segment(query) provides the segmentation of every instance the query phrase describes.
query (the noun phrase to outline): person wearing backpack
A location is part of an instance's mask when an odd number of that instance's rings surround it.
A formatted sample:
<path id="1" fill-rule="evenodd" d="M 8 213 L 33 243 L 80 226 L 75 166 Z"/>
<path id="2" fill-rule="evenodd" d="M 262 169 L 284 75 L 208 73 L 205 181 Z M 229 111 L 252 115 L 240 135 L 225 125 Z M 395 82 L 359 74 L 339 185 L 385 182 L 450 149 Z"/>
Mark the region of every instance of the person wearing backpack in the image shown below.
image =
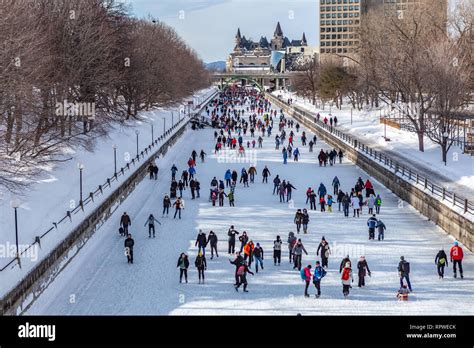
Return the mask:
<path id="1" fill-rule="evenodd" d="M 301 241 L 301 239 L 298 239 L 298 240 L 294 247 L 293 248 L 294 261 L 294 265 L 293 269 L 297 268 L 300 272 L 302 265 L 302 257 L 303 251 L 307 256 L 308 254 Z"/>
<path id="2" fill-rule="evenodd" d="M 202 284 L 204 284 L 204 280 L 205 276 L 204 277 L 204 272 L 207 268 L 207 264 L 206 259 L 202 252 L 203 251 L 199 251 L 197 258 L 196 256 L 195 265 L 196 269 L 197 267 L 199 279 L 199 284 L 201 284 L 201 277 L 202 279 Z"/>
<path id="3" fill-rule="evenodd" d="M 463 249 L 459 246 L 457 241 L 455 241 L 453 246 L 450 251 L 450 258 L 453 265 L 454 278 L 458 277 L 457 276 L 457 272 L 456 265 L 460 266 L 459 267 L 460 274 L 461 280 L 463 277 L 463 270 L 462 266 L 463 254 Z"/>
<path id="4" fill-rule="evenodd" d="M 326 274 L 327 273 L 325 269 L 321 266 L 319 261 L 316 261 L 316 265 L 313 276 L 313 283 L 315 286 L 317 291 L 316 298 L 319 298 L 321 294 L 321 291 L 320 286 L 321 280 Z"/>
<path id="5" fill-rule="evenodd" d="M 243 262 L 239 267 L 237 271 L 238 281 L 236 285 L 235 284 L 235 289 L 238 293 L 238 289 L 243 283 L 243 290 L 244 292 L 248 292 L 247 287 L 248 283 L 246 277 L 246 273 L 251 273 L 249 274 L 254 275 L 249 268 L 246 262 L 244 260 Z"/>
<path id="6" fill-rule="evenodd" d="M 381 198 L 379 194 L 378 193 L 375 200 L 375 204 L 376 214 L 380 214 L 380 209 L 382 202 Z"/>
<path id="7" fill-rule="evenodd" d="M 305 289 L 304 296 L 306 297 L 310 297 L 309 293 L 308 295 L 308 290 L 311 280 L 311 270 L 312 266 L 310 265 L 307 266 L 300 270 L 300 275 L 302 279 L 305 283 Z"/>
<path id="8" fill-rule="evenodd" d="M 185 282 L 188 283 L 187 272 L 189 266 L 189 262 L 188 257 L 185 253 L 182 253 L 179 258 L 177 263 L 177 267 L 179 267 L 180 271 L 180 277 L 179 282 L 182 283 L 182 278 L 184 274 L 185 279 Z"/>
<path id="9" fill-rule="evenodd" d="M 280 265 L 281 261 L 281 254 L 282 240 L 281 240 L 279 235 L 277 235 L 275 242 L 274 240 L 273 253 L 274 265 L 276 266 L 278 261 L 278 265 Z"/>
<path id="10" fill-rule="evenodd" d="M 205 249 L 207 245 L 207 238 L 205 233 L 200 229 L 197 237 L 195 242 L 195 246 L 198 246 L 198 252 L 201 252 L 201 250 L 204 256 L 205 254 Z"/>
<path id="11" fill-rule="evenodd" d="M 448 261 L 447 256 L 443 248 L 437 254 L 435 258 L 435 263 L 437 266 L 437 271 L 440 279 L 444 278 L 444 268 L 448 266 Z"/>
<path id="12" fill-rule="evenodd" d="M 365 256 L 361 256 L 357 264 L 358 272 L 358 287 L 364 287 L 365 285 L 365 277 L 366 275 L 371 276 L 371 272 L 366 261 Z"/>
<path id="13" fill-rule="evenodd" d="M 297 241 L 297 239 L 294 234 L 294 232 L 289 232 L 288 238 L 287 240 L 289 252 L 289 261 L 290 263 L 293 261 L 294 257 L 293 253 L 293 249 Z"/>
<path id="14" fill-rule="evenodd" d="M 346 298 L 349 294 L 351 286 L 352 281 L 353 283 L 353 278 L 351 266 L 350 262 L 347 262 L 344 267 L 342 271 L 341 280 L 343 287 L 343 294 Z"/>
<path id="15" fill-rule="evenodd" d="M 374 240 L 375 236 L 375 229 L 377 225 L 378 221 L 375 214 L 373 214 L 367 221 L 367 225 L 369 229 L 369 240 Z"/>
<path id="16" fill-rule="evenodd" d="M 404 282 L 403 284 L 403 279 L 405 279 L 407 283 L 410 292 L 412 292 L 412 289 L 409 277 L 410 269 L 410 263 L 405 260 L 404 256 L 400 256 L 400 261 L 398 266 L 398 270 L 400 279 L 400 288 L 403 288 Z"/>

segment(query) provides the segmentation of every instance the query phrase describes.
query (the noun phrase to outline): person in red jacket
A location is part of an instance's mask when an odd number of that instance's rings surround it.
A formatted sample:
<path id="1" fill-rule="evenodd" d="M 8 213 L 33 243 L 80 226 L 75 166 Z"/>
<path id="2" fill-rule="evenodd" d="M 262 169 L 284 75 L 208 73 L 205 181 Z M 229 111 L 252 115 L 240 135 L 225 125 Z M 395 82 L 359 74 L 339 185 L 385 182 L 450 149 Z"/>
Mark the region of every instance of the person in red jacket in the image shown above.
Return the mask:
<path id="1" fill-rule="evenodd" d="M 305 291 L 304 296 L 306 297 L 310 297 L 310 295 L 308 293 L 308 288 L 311 281 L 311 276 L 312 278 L 311 271 L 312 266 L 310 265 L 309 265 L 303 269 L 302 272 L 303 273 L 302 277 L 302 279 L 304 275 L 305 287 Z"/>
<path id="2" fill-rule="evenodd" d="M 463 271 L 462 266 L 463 252 L 462 248 L 459 246 L 457 241 L 455 241 L 453 246 L 450 251 L 450 258 L 453 265 L 454 278 L 458 277 L 457 276 L 457 269 L 456 265 L 459 265 L 459 269 L 461 278 L 463 278 Z"/>

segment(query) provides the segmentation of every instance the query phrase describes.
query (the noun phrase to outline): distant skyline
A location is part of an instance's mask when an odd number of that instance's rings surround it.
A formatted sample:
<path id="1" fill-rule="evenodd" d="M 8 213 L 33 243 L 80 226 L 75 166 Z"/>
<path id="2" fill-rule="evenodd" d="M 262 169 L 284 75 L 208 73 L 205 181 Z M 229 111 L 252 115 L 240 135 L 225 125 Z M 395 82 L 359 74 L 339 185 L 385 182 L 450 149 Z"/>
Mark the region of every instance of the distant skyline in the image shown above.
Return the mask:
<path id="1" fill-rule="evenodd" d="M 249 39 L 258 40 L 261 35 L 271 39 L 277 23 L 279 20 L 284 34 L 290 39 L 301 39 L 302 33 L 306 33 L 308 45 L 313 46 L 319 45 L 319 0 L 123 0 L 130 8 L 131 15 L 140 18 L 145 18 L 150 15 L 174 28 L 177 32 L 197 53 L 204 62 L 209 62 L 225 60 L 234 47 L 234 39 L 238 28 Z M 457 0 L 450 0 L 450 8 L 454 7 Z"/>

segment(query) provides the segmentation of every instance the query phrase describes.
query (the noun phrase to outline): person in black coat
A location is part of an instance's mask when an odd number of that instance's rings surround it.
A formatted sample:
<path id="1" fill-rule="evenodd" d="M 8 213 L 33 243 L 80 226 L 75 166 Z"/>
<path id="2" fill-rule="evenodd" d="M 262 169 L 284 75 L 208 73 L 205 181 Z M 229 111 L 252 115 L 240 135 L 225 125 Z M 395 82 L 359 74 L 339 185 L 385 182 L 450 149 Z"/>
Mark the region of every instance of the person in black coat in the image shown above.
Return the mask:
<path id="1" fill-rule="evenodd" d="M 132 234 L 128 234 L 127 238 L 125 239 L 124 246 L 126 250 L 127 262 L 133 264 L 133 251 L 134 241 L 131 235 Z"/>
<path id="2" fill-rule="evenodd" d="M 123 231 L 123 236 L 127 236 L 128 234 L 128 227 L 131 226 L 131 220 L 129 216 L 126 212 L 124 212 L 120 220 L 120 225 L 122 229 L 121 231 Z"/>
<path id="3" fill-rule="evenodd" d="M 207 238 L 205 233 L 200 229 L 195 243 L 195 246 L 198 246 L 199 250 L 198 249 L 198 253 L 202 251 L 203 255 L 205 255 L 205 250 L 207 243 Z"/>
<path id="4" fill-rule="evenodd" d="M 235 284 L 233 285 L 237 285 L 239 282 L 239 278 L 237 272 L 240 266 L 244 263 L 244 259 L 241 255 L 240 252 L 238 252 L 236 258 L 233 260 L 229 259 L 230 263 L 234 265 L 236 267 L 235 270 Z"/>
<path id="5" fill-rule="evenodd" d="M 209 233 L 208 239 L 207 242 L 210 246 L 211 250 L 211 259 L 212 261 L 214 254 L 214 250 L 215 252 L 217 257 L 219 257 L 218 254 L 217 248 L 218 238 L 216 234 L 211 230 Z"/>
<path id="6" fill-rule="evenodd" d="M 179 258 L 176 266 L 180 268 L 180 279 L 179 281 L 181 284 L 183 275 L 184 275 L 185 279 L 185 282 L 188 283 L 187 272 L 187 270 L 189 266 L 189 261 L 188 256 L 184 253 L 182 253 Z"/>
<path id="7" fill-rule="evenodd" d="M 320 249 L 321 251 L 321 265 L 323 268 L 327 268 L 328 266 L 328 260 L 330 252 L 330 247 L 326 240 L 325 239 L 324 235 L 318 247 L 317 252 L 317 256 L 319 256 Z"/>
<path id="8" fill-rule="evenodd" d="M 163 200 L 163 210 L 162 217 L 164 217 L 166 211 L 166 215 L 168 216 L 169 212 L 169 208 L 170 208 L 172 204 L 171 203 L 170 197 L 167 195 L 166 194 Z"/>
<path id="9" fill-rule="evenodd" d="M 204 278 L 205 280 L 204 272 L 207 268 L 207 264 L 206 259 L 202 252 L 200 251 L 197 256 L 195 262 L 195 267 L 197 268 L 198 272 L 199 280 L 199 284 L 201 284 L 201 278 L 202 280 L 202 284 L 204 284 Z"/>
<path id="10" fill-rule="evenodd" d="M 345 266 L 348 261 L 350 265 L 351 268 L 352 266 L 351 267 L 351 262 L 348 254 L 346 257 L 342 259 L 340 266 L 340 273 L 341 273 Z"/>
<path id="11" fill-rule="evenodd" d="M 358 283 L 358 287 L 362 287 L 365 286 L 365 276 L 367 275 L 371 276 L 371 272 L 369 268 L 366 260 L 364 256 L 361 256 L 357 264 L 358 272 L 358 279 L 359 277 Z"/>
<path id="12" fill-rule="evenodd" d="M 435 258 L 435 263 L 437 266 L 437 271 L 440 279 L 444 278 L 444 270 L 445 266 L 448 266 L 448 259 L 446 254 L 444 250 L 442 248 L 437 254 Z"/>
<path id="13" fill-rule="evenodd" d="M 229 254 L 233 254 L 235 251 L 235 243 L 236 235 L 240 234 L 239 233 L 239 232 L 235 230 L 233 225 L 232 225 L 229 230 L 228 233 L 228 238 L 229 236 L 228 243 L 228 252 Z"/>

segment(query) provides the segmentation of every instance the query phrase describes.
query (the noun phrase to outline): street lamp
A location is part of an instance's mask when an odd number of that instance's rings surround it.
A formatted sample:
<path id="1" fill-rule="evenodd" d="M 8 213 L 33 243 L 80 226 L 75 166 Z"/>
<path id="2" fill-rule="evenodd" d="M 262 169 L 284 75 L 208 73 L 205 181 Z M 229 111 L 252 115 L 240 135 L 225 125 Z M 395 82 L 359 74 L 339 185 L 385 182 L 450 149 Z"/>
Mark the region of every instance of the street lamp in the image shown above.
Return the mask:
<path id="1" fill-rule="evenodd" d="M 118 175 L 117 174 L 117 158 L 116 156 L 117 146 L 116 144 L 112 144 L 114 145 L 112 146 L 114 151 L 114 176 Z"/>
<path id="2" fill-rule="evenodd" d="M 14 196 L 10 203 L 11 206 L 14 210 L 15 222 L 15 226 L 16 246 L 16 257 L 20 268 L 21 268 L 20 255 L 19 251 L 18 232 L 18 222 L 17 209 L 18 209 L 20 205 L 20 201 L 15 197 Z"/>
<path id="3" fill-rule="evenodd" d="M 166 129 L 166 119 L 164 116 L 163 121 L 164 121 L 163 126 L 163 137 L 165 135 Z"/>
<path id="4" fill-rule="evenodd" d="M 449 134 L 448 135 L 447 131 L 444 131 L 442 135 L 443 137 L 443 159 L 446 167 L 447 164 L 447 141 Z"/>
<path id="5" fill-rule="evenodd" d="M 81 163 L 78 163 L 78 167 L 80 174 L 80 204 L 82 207 L 83 199 L 83 184 L 82 175 L 84 167 L 85 166 Z"/>
<path id="6" fill-rule="evenodd" d="M 135 131 L 136 135 L 136 147 L 137 159 L 139 156 L 139 131 L 137 130 Z"/>
<path id="7" fill-rule="evenodd" d="M 151 126 L 151 130 L 152 140 L 152 144 L 154 141 L 154 127 L 152 123 Z"/>

